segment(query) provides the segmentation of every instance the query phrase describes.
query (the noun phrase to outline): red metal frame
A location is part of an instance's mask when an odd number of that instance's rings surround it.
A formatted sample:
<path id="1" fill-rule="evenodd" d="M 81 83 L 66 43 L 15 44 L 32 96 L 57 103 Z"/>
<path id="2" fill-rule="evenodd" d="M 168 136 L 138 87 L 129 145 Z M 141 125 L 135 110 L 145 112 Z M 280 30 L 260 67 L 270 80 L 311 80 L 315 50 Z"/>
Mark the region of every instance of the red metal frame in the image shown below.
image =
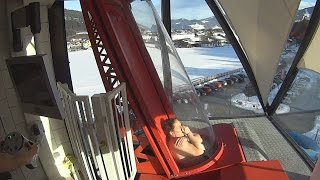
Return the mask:
<path id="1" fill-rule="evenodd" d="M 206 180 L 208 179 L 213 180 L 251 180 L 268 180 L 272 179 L 281 180 L 289 180 L 289 179 L 278 160 L 271 160 L 269 161 L 247 162 L 241 163 L 219 170 L 206 172 L 201 174 L 197 174 L 192 176 L 180 178 L 182 180 L 197 180 L 201 179 Z M 141 174 L 138 178 L 140 180 L 168 180 L 168 178 L 164 176 L 158 175 Z"/>
<path id="2" fill-rule="evenodd" d="M 150 145 L 146 137 L 142 137 L 136 138 L 138 137 L 134 135 L 133 138 L 134 141 L 139 141 L 140 143 L 140 144 L 135 150 L 136 163 L 138 171 L 141 174 L 163 174 L 165 173 L 161 165 L 156 157 L 148 154 L 143 153 L 143 150 Z M 139 159 L 143 160 L 145 162 L 140 162 Z"/>
<path id="3" fill-rule="evenodd" d="M 228 168 L 222 169 L 220 173 L 220 176 L 222 180 L 234 180 L 236 176 L 238 180 L 268 180 L 272 179 L 281 180 L 289 180 L 289 179 L 278 160 L 271 160 L 269 161 L 260 161 L 246 162 L 232 166 Z"/>
<path id="4" fill-rule="evenodd" d="M 174 115 L 171 113 L 167 113 L 164 109 L 160 97 L 156 89 L 148 71 L 139 52 L 138 45 L 132 37 L 133 37 L 127 25 L 126 16 L 125 18 L 123 8 L 130 12 L 129 6 L 126 2 L 114 1 L 91 1 L 81 0 L 82 11 L 95 57 L 102 80 L 107 91 L 114 89 L 120 82 L 127 82 L 128 97 L 130 104 L 136 116 L 139 121 L 146 136 L 157 158 L 168 177 L 173 173 L 177 173 L 178 169 L 176 165 L 169 169 L 167 163 L 173 159 L 168 149 L 161 149 L 163 152 L 159 152 L 160 146 L 165 147 L 165 142 L 161 134 L 155 126 L 153 120 L 157 119 L 158 121 L 168 119 L 168 114 Z M 118 26 L 117 21 L 122 28 L 119 32 L 116 26 Z M 139 106 L 136 102 L 140 102 Z M 147 101 L 152 100 L 155 100 L 151 102 Z M 147 102 L 143 104 L 141 102 Z M 168 157 L 166 160 L 164 157 Z"/>
<path id="5" fill-rule="evenodd" d="M 216 135 L 216 138 L 223 142 L 223 153 L 220 152 L 215 158 L 216 162 L 206 169 L 202 171 L 197 171 L 200 169 L 198 168 L 189 169 L 193 172 L 185 170 L 177 175 L 176 178 L 193 180 L 198 179 L 224 179 L 220 177 L 221 172 L 227 172 L 231 173 L 231 177 L 234 179 L 238 179 L 238 176 L 229 170 L 224 170 L 230 167 L 236 166 L 242 163 L 245 163 L 245 159 L 235 128 L 230 124 L 226 124 L 222 123 L 220 124 L 212 125 Z M 142 180 L 152 179 L 155 180 L 159 179 L 160 180 L 169 179 L 162 176 L 154 176 L 146 174 L 143 174 L 137 179 Z M 241 176 L 241 171 L 237 168 L 231 168 L 237 173 Z M 223 173 L 226 175 L 223 175 L 227 177 L 227 173 Z M 242 180 L 246 180 L 243 177 Z"/>
<path id="6" fill-rule="evenodd" d="M 144 167 L 152 165 L 154 166 L 147 171 L 154 173 L 164 172 L 169 178 L 187 176 L 200 172 L 215 164 L 222 154 L 223 148 L 221 141 L 215 157 L 196 167 L 180 170 L 174 160 L 166 144 L 166 138 L 161 126 L 162 121 L 175 117 L 174 113 L 165 93 L 160 80 L 149 55 L 145 47 L 137 25 L 131 12 L 129 3 L 125 0 L 111 0 L 107 1 L 103 0 L 81 0 L 82 11 L 95 57 L 101 77 L 105 87 L 106 91 L 112 90 L 122 82 L 127 82 L 128 97 L 130 105 L 133 110 L 157 158 L 153 158 L 140 153 L 145 145 L 145 140 L 139 138 L 143 145 L 135 150 L 137 155 L 150 161 L 145 165 L 139 164 Z M 159 171 L 161 164 L 163 171 Z"/>

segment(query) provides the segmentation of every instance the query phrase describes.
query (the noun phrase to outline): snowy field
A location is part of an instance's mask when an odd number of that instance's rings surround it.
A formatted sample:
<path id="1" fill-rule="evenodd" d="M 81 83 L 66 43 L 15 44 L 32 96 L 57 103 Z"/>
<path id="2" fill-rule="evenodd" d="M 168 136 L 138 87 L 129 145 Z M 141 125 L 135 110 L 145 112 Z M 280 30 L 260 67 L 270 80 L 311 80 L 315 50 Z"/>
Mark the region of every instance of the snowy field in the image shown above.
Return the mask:
<path id="1" fill-rule="evenodd" d="M 73 84 L 74 92 L 78 95 L 87 95 L 92 96 L 93 94 L 104 93 L 105 91 L 96 63 L 94 57 L 92 50 L 90 48 L 90 50 L 71 52 L 69 52 L 69 56 L 71 75 Z"/>
<path id="2" fill-rule="evenodd" d="M 180 57 L 191 80 L 192 79 L 208 76 L 219 73 L 224 72 L 242 67 L 242 66 L 236 54 L 231 46 L 224 46 L 226 47 L 204 48 L 177 48 Z M 75 93 L 79 95 L 91 95 L 105 92 L 102 82 L 94 57 L 92 50 L 77 51 L 69 53 L 70 66 L 72 79 Z"/>
<path id="3" fill-rule="evenodd" d="M 236 54 L 231 46 L 224 46 L 226 47 L 204 48 L 177 48 L 180 57 L 191 80 L 200 77 L 204 77 L 240 68 L 243 68 Z"/>

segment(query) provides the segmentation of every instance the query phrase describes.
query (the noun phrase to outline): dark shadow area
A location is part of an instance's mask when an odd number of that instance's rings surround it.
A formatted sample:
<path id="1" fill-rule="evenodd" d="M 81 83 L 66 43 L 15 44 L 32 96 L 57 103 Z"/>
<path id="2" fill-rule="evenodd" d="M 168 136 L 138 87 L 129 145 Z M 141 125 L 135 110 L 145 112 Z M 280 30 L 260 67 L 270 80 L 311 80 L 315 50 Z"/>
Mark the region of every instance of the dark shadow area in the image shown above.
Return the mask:
<path id="1" fill-rule="evenodd" d="M 239 137 L 239 141 L 241 142 L 241 145 L 255 150 L 259 152 L 265 159 L 269 160 L 269 159 L 268 155 L 264 152 L 264 150 L 259 147 L 253 140 L 245 138 Z"/>
<path id="2" fill-rule="evenodd" d="M 300 133 L 304 133 L 309 131 L 314 127 L 315 117 L 319 115 L 320 113 L 320 111 L 314 111 L 316 112 L 311 112 L 305 113 L 301 112 L 297 113 L 291 113 L 280 115 L 274 115 L 273 118 L 284 127 L 288 130 L 295 131 Z"/>
<path id="3" fill-rule="evenodd" d="M 309 180 L 310 176 L 305 176 L 307 175 L 300 174 L 293 172 L 286 171 L 286 173 L 288 176 L 290 180 Z"/>

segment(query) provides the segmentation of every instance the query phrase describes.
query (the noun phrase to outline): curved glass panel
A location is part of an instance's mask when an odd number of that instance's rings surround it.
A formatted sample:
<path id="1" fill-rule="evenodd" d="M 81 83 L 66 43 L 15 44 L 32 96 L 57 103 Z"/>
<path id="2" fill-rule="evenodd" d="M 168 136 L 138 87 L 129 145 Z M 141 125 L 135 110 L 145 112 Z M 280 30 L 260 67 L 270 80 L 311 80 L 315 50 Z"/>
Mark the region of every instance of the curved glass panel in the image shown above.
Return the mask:
<path id="1" fill-rule="evenodd" d="M 310 17 L 313 12 L 314 7 L 316 2 L 316 0 L 310 0 L 307 5 L 302 1 L 300 3 L 299 9 L 296 14 L 295 21 L 291 29 L 285 48 L 282 53 L 280 57 L 279 64 L 274 78 L 272 87 L 269 95 L 268 100 L 269 105 L 271 105 L 277 93 L 282 85 L 282 83 L 286 76 L 300 47 L 302 41 L 303 41 L 308 25 L 309 25 Z M 283 104 L 278 108 L 278 112 L 282 108 Z"/>
<path id="2" fill-rule="evenodd" d="M 282 101 L 282 105 L 283 104 L 289 107 L 291 113 L 319 110 L 320 108 L 320 85 L 319 87 L 320 79 L 320 74 L 314 71 L 306 69 L 300 69 L 291 86 L 286 95 Z M 282 113 L 278 113 L 276 114 L 280 114 Z"/>
<path id="3" fill-rule="evenodd" d="M 207 158 L 196 158 L 195 163 L 188 164 L 183 162 L 184 160 L 191 159 L 190 155 L 183 156 L 173 149 L 168 146 L 179 167 L 187 167 L 196 165 L 208 160 L 215 152 L 215 136 L 211 126 L 207 117 L 204 113 L 195 89 L 188 76 L 176 50 L 172 42 L 154 8 L 151 1 L 134 1 L 131 5 L 133 14 L 139 28 L 146 47 L 150 55 L 166 94 L 171 103 L 177 118 L 184 127 L 187 126 L 191 130 L 192 134 L 199 134 L 202 140 L 202 144 L 205 148 L 204 152 L 201 156 Z M 166 134 L 169 139 L 175 137 L 171 137 L 171 134 Z M 185 136 L 190 143 L 192 138 Z M 179 104 L 178 99 L 184 102 Z M 178 141 L 181 137 L 178 136 Z"/>
<path id="4" fill-rule="evenodd" d="M 260 103 L 254 88 L 243 67 L 226 34 L 205 1 L 199 0 L 191 1 L 172 1 L 171 6 L 173 10 L 171 23 L 172 31 L 172 37 L 173 41 L 191 80 L 195 87 L 205 112 L 210 120 L 246 116 L 253 116 L 264 113 L 263 109 Z M 231 29 L 233 25 L 229 22 Z M 227 15 L 224 19 L 228 20 Z"/>
<path id="5" fill-rule="evenodd" d="M 301 149 L 303 149 L 313 162 L 317 161 L 320 150 L 320 89 L 319 85 L 320 81 L 320 74 L 314 71 L 306 69 L 299 69 L 299 71 L 286 95 L 282 101 L 282 104 L 289 108 L 290 112 L 283 114 L 277 113 L 274 117 L 287 131 L 294 141 L 298 144 Z"/>
<path id="6" fill-rule="evenodd" d="M 172 14 L 171 27 L 172 40 L 181 59 L 188 75 L 198 94 L 201 104 L 205 108 L 205 113 L 210 120 L 221 118 L 248 116 L 253 116 L 264 113 L 263 109 L 258 99 L 253 86 L 246 74 L 240 61 L 219 23 L 205 1 L 201 0 L 195 0 L 191 1 L 171 1 Z M 182 103 L 188 102 L 184 97 L 176 97 L 172 100 Z"/>

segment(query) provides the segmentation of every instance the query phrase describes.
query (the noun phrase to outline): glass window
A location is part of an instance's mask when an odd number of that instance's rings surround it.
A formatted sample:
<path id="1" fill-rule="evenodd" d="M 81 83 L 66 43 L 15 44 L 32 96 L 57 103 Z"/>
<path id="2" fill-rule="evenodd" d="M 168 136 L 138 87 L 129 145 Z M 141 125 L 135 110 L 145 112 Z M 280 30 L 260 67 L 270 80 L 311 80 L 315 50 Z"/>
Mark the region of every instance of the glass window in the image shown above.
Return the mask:
<path id="1" fill-rule="evenodd" d="M 291 86 L 287 93 L 282 101 L 283 104 L 287 105 L 290 109 L 290 113 L 303 112 L 308 111 L 312 111 L 320 109 L 320 96 L 320 89 L 319 85 L 320 81 L 320 75 L 316 72 L 311 70 L 305 69 L 300 69 Z M 279 112 L 276 114 L 280 114 Z"/>
<path id="2" fill-rule="evenodd" d="M 81 10 L 80 1 L 65 1 L 65 21 L 66 35 L 68 54 L 69 59 L 70 63 L 70 68 L 72 80 L 74 91 L 77 95 L 87 95 L 91 96 L 95 94 L 105 93 L 105 89 L 103 85 L 93 52 L 91 48 L 91 44 L 89 38 Z"/>
<path id="3" fill-rule="evenodd" d="M 304 38 L 306 30 L 308 26 L 311 15 L 313 12 L 314 7 L 316 2 L 316 0 L 310 0 L 308 1 L 301 1 L 300 4 L 299 8 L 296 14 L 295 21 L 289 34 L 289 36 L 284 49 L 281 55 L 278 67 L 276 72 L 276 76 L 274 78 L 272 88 L 268 98 L 268 102 L 270 106 L 271 105 L 285 78 L 287 74 L 300 47 L 301 43 Z M 279 106 L 284 106 L 283 104 Z"/>
<path id="4" fill-rule="evenodd" d="M 188 76 L 177 52 L 157 13 L 151 1 L 134 1 L 131 5 L 133 14 L 139 28 L 146 47 L 160 79 L 166 94 L 171 103 L 177 119 L 166 120 L 163 124 L 163 130 L 167 137 L 167 145 L 177 163 L 180 168 L 184 168 L 201 164 L 211 159 L 217 149 L 215 137 L 211 126 L 206 115 L 204 113 L 193 85 Z M 180 99 L 185 103 L 178 103 L 178 99 Z"/>
<path id="5" fill-rule="evenodd" d="M 306 69 L 300 69 L 284 99 L 282 100 L 282 104 L 285 105 L 285 108 L 289 108 L 290 111 L 282 115 L 280 111 L 274 116 L 277 121 L 286 129 L 288 133 L 295 141 L 306 153 L 315 163 L 320 150 L 320 89 L 319 85 L 320 81 L 320 74 L 314 71 Z"/>
<path id="6" fill-rule="evenodd" d="M 263 113 L 262 107 L 256 95 L 254 88 L 249 80 L 237 55 L 226 37 L 225 33 L 205 1 L 201 0 L 186 1 L 178 0 L 173 0 L 171 4 L 172 19 L 171 23 L 172 31 L 171 33 L 173 42 L 189 77 L 196 90 L 197 95 L 199 96 L 202 107 L 205 109 L 205 113 L 210 119 L 219 118 L 254 115 Z M 183 97 L 177 96 L 173 100 L 177 103 L 187 104 L 189 100 Z"/>

